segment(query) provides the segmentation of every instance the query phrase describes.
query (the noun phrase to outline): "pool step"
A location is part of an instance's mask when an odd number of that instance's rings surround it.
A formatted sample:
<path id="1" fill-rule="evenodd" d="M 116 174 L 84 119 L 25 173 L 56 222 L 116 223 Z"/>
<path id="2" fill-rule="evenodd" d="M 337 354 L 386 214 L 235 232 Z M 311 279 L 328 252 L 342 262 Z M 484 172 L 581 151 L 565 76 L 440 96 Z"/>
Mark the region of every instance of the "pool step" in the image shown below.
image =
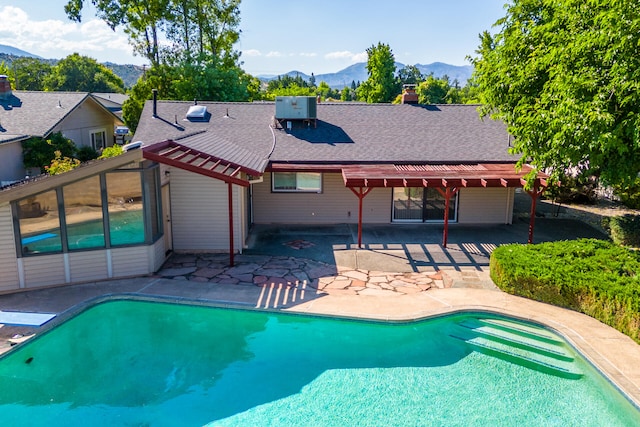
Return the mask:
<path id="1" fill-rule="evenodd" d="M 482 321 L 483 319 L 467 319 L 457 324 L 472 331 L 479 336 L 498 342 L 536 353 L 570 362 L 574 360 L 574 354 L 556 337 L 552 342 L 547 339 L 551 337 L 551 333 L 548 335 L 542 335 L 546 330 L 540 330 L 540 335 L 535 335 L 528 331 L 523 331 L 519 328 L 520 324 L 514 324 L 514 328 L 509 328 L 504 325 L 497 327 Z"/>
<path id="2" fill-rule="evenodd" d="M 550 332 L 540 328 L 506 320 L 486 318 L 468 318 L 457 323 L 455 330 L 450 333 L 452 337 L 463 341 L 476 351 L 533 369 L 550 374 L 567 378 L 577 379 L 583 376 L 574 361 L 574 353 L 570 348 Z"/>

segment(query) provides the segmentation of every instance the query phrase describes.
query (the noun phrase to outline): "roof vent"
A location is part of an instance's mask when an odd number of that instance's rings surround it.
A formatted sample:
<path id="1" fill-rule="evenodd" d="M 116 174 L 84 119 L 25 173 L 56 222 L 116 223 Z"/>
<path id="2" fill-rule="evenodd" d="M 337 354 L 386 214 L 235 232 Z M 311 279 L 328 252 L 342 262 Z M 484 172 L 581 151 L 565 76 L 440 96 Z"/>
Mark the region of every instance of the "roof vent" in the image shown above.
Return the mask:
<path id="1" fill-rule="evenodd" d="M 208 116 L 207 107 L 202 105 L 191 105 L 186 115 L 186 118 L 191 121 L 208 121 Z"/>
<path id="2" fill-rule="evenodd" d="M 290 120 L 313 120 L 317 119 L 317 102 L 316 97 L 310 96 L 278 96 L 276 99 L 276 119 L 281 120 L 289 119 Z"/>

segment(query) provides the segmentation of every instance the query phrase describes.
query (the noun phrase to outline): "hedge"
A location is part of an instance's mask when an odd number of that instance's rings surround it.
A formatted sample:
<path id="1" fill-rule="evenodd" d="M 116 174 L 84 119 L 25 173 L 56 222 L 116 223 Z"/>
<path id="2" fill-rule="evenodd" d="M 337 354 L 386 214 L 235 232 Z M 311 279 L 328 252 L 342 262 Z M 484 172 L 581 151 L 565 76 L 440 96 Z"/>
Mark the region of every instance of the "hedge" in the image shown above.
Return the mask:
<path id="1" fill-rule="evenodd" d="M 626 214 L 628 215 L 610 217 L 603 219 L 603 225 L 610 235 L 614 243 L 625 246 L 640 248 L 640 215 Z"/>
<path id="2" fill-rule="evenodd" d="M 581 312 L 615 328 L 640 343 L 640 252 L 619 246 L 611 242 L 594 239 L 581 239 L 578 240 L 551 242 L 532 245 L 512 244 L 500 246 L 492 252 L 490 260 L 490 274 L 495 284 L 505 292 Z"/>

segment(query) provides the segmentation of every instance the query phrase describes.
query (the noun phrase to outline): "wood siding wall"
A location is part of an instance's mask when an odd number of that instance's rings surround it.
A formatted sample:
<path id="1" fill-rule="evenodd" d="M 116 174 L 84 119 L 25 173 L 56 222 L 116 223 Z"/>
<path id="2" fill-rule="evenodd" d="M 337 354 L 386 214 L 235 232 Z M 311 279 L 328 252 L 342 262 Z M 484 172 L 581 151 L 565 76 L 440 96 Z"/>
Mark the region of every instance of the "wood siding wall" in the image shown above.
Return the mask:
<path id="1" fill-rule="evenodd" d="M 19 281 L 16 252 L 13 226 L 11 209 L 10 205 L 0 206 L 0 291 L 5 290 L 10 290 L 19 288 Z"/>
<path id="2" fill-rule="evenodd" d="M 97 251 L 86 251 L 69 253 L 70 278 L 72 283 L 77 282 L 84 282 L 108 279 L 108 271 L 106 251 L 102 250 Z"/>
<path id="3" fill-rule="evenodd" d="M 22 142 L 13 142 L 11 143 L 6 143 L 0 144 L 0 182 L 5 181 L 14 181 L 24 179 L 26 172 L 23 165 L 22 148 Z"/>
<path id="4" fill-rule="evenodd" d="M 323 189 L 322 193 L 271 193 L 271 173 L 265 173 L 263 183 L 253 184 L 253 219 L 255 224 L 285 223 L 290 224 L 315 224 L 358 223 L 358 198 L 345 186 L 341 173 L 329 173 L 323 174 L 322 181 Z M 363 207 L 363 222 L 368 223 L 391 223 L 391 189 L 383 188 L 375 188 L 364 198 Z"/>
<path id="5" fill-rule="evenodd" d="M 514 188 L 499 188 L 464 188 L 460 190 L 458 210 L 458 222 L 464 224 L 510 224 L 512 221 L 513 209 L 513 200 Z"/>
<path id="6" fill-rule="evenodd" d="M 31 288 L 52 285 L 65 284 L 66 282 L 64 254 L 56 254 L 54 255 L 47 255 L 22 258 L 25 281 L 25 288 Z"/>
<path id="7" fill-rule="evenodd" d="M 24 281 L 24 289 L 47 286 L 98 281 L 121 277 L 128 277 L 148 274 L 157 271 L 162 265 L 166 259 L 165 255 L 164 240 L 160 239 L 151 246 L 140 246 L 89 251 L 73 252 L 66 254 L 58 254 L 31 256 L 18 259 L 16 253 L 12 215 L 10 205 L 0 206 L 0 276 L 0 291 L 19 290 L 21 273 Z"/>
<path id="8" fill-rule="evenodd" d="M 146 274 L 152 272 L 149 268 L 149 252 L 146 247 L 129 247 L 125 248 L 115 248 L 111 250 L 113 277 L 126 277 Z"/>
<path id="9" fill-rule="evenodd" d="M 91 146 L 90 132 L 101 128 L 105 130 L 106 136 L 106 141 L 108 146 L 112 145 L 114 132 L 116 123 L 113 116 L 107 113 L 92 100 L 88 99 L 54 128 L 53 132 L 62 132 L 64 136 L 74 141 L 77 146 Z"/>
<path id="10" fill-rule="evenodd" d="M 173 241 L 174 250 L 183 252 L 194 251 L 229 251 L 228 205 L 227 184 L 222 181 L 197 174 L 173 168 L 171 174 L 171 206 Z M 241 212 L 240 205 L 241 189 L 234 184 L 233 189 L 234 236 L 234 250 L 241 250 L 244 239 L 241 217 L 246 214 Z"/>

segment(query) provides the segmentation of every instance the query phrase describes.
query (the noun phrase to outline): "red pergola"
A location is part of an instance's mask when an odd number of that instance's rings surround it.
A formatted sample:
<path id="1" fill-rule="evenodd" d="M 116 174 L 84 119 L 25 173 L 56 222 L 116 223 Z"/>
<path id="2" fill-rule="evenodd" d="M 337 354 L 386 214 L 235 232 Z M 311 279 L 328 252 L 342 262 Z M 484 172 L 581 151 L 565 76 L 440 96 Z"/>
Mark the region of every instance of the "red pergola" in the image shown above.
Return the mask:
<path id="1" fill-rule="evenodd" d="M 527 183 L 524 176 L 532 170 L 527 166 L 518 172 L 512 163 L 476 163 L 478 164 L 426 165 L 388 164 L 366 165 L 350 165 L 342 167 L 342 173 L 345 185 L 359 198 L 358 237 L 358 248 L 362 247 L 362 210 L 363 200 L 374 187 L 427 187 L 434 188 L 445 198 L 443 244 L 446 248 L 448 233 L 448 216 L 450 199 L 463 187 L 524 187 Z M 532 187 L 527 192 L 532 198 L 531 213 L 528 242 L 532 244 L 534 227 L 536 199 L 544 190 L 547 185 L 547 176 L 539 174 L 534 181 Z"/>
<path id="2" fill-rule="evenodd" d="M 230 266 L 234 266 L 234 245 L 232 185 L 234 184 L 246 187 L 251 186 L 246 175 L 261 176 L 261 172 L 246 167 L 188 147 L 171 140 L 167 140 L 142 148 L 144 158 L 174 167 L 221 180 L 227 183 L 228 189 L 229 235 Z"/>

